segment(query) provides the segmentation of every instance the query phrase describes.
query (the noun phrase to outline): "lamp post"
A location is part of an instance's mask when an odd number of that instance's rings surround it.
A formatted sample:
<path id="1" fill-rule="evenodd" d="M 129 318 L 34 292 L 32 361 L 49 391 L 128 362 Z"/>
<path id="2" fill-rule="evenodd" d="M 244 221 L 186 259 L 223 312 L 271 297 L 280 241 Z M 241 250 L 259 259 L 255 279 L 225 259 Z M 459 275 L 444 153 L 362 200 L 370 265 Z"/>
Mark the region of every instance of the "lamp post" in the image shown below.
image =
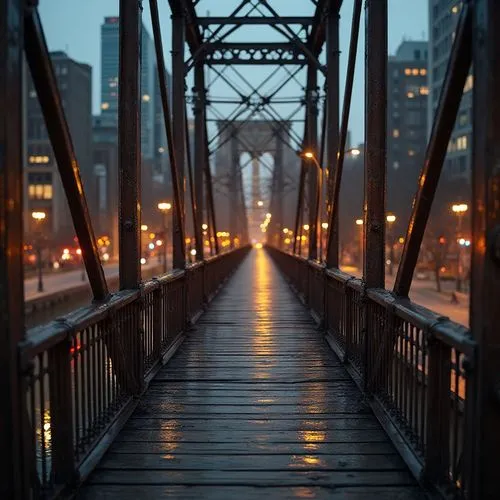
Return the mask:
<path id="1" fill-rule="evenodd" d="M 164 237 L 164 242 L 163 249 L 164 247 L 163 256 L 163 272 L 166 273 L 168 269 L 167 264 L 168 240 L 168 230 L 169 232 L 168 223 L 168 212 L 172 209 L 172 204 L 169 202 L 158 202 L 158 208 L 162 213 L 162 217 Z"/>
<path id="2" fill-rule="evenodd" d="M 459 244 L 459 240 L 461 237 L 463 218 L 468 209 L 468 205 L 464 203 L 457 204 L 453 204 L 451 208 L 453 212 L 457 215 L 456 239 L 457 247 L 457 264 L 456 287 L 456 291 L 462 291 L 462 251 L 463 245 Z"/>
<path id="3" fill-rule="evenodd" d="M 36 256 L 37 260 L 38 280 L 38 284 L 37 288 L 38 292 L 44 292 L 43 279 L 42 254 L 42 234 L 40 226 L 46 217 L 46 213 L 42 211 L 35 211 L 31 214 L 37 228 L 36 243 Z"/>
<path id="4" fill-rule="evenodd" d="M 391 277 L 393 274 L 394 251 L 393 246 L 392 227 L 397 218 L 394 214 L 390 214 L 386 216 L 386 220 L 388 224 L 387 238 L 389 242 L 389 266 L 388 273 Z"/>
<path id="5" fill-rule="evenodd" d="M 320 228 L 321 212 L 322 203 L 323 181 L 323 170 L 317 159 L 315 155 L 312 151 L 305 151 L 300 155 L 304 158 L 312 161 L 317 168 L 318 173 L 317 200 L 317 205 L 315 208 L 316 213 L 315 216 L 315 226 L 313 229 L 314 234 L 310 234 L 309 238 L 315 238 L 317 243 L 318 237 L 318 232 L 320 237 L 320 248 L 322 245 L 322 241 Z"/>
<path id="6" fill-rule="evenodd" d="M 364 222 L 362 218 L 357 218 L 355 222 L 357 226 L 358 226 L 360 230 L 359 235 L 359 267 L 361 274 L 363 271 L 363 226 Z"/>

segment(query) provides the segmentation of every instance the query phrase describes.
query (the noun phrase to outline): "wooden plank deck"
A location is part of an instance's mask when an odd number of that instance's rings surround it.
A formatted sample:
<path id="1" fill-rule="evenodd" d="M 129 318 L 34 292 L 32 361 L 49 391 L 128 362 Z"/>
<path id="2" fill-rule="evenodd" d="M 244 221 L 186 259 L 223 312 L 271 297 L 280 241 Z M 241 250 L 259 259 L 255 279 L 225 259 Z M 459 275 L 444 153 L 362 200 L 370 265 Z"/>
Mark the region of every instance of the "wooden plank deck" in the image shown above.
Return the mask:
<path id="1" fill-rule="evenodd" d="M 129 421 L 77 497 L 87 499 L 226 499 L 286 498 L 411 499 L 426 498 L 410 474 L 341 363 L 318 332 L 307 311 L 297 299 L 264 251 L 253 251 L 212 304 L 169 363 L 160 371 Z"/>

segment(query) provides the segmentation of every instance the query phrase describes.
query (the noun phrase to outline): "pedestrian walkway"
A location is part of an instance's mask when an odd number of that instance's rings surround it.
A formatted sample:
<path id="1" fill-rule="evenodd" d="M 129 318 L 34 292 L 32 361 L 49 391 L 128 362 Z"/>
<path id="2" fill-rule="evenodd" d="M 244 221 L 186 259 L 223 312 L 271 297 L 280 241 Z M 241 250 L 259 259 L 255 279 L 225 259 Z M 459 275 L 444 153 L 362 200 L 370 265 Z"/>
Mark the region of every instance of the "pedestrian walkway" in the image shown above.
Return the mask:
<path id="1" fill-rule="evenodd" d="M 384 499 L 419 499 L 425 497 L 339 360 L 330 349 L 303 306 L 294 295 L 263 249 L 250 254 L 183 343 L 176 354 L 158 374 L 132 416 L 78 495 L 85 499 L 255 499 L 315 498 Z"/>

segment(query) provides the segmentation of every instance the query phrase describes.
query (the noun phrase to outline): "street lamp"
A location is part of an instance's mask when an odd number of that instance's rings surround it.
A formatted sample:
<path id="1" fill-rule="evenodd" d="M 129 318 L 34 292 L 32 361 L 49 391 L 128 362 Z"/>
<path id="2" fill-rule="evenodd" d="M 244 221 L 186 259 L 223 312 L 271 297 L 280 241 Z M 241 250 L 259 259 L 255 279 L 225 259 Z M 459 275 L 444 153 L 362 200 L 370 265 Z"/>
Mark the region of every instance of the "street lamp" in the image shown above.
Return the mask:
<path id="1" fill-rule="evenodd" d="M 162 212 L 163 216 L 162 220 L 163 222 L 164 241 L 163 250 L 163 270 L 165 274 L 167 271 L 167 263 L 168 241 L 168 230 L 169 232 L 168 223 L 168 212 L 172 209 L 172 204 L 169 202 L 159 202 L 158 205 L 158 209 Z"/>
<path id="2" fill-rule="evenodd" d="M 39 293 L 44 291 L 43 280 L 42 255 L 42 235 L 40 225 L 44 221 L 46 217 L 46 213 L 42 211 L 33 211 L 31 215 L 35 223 L 38 228 L 36 242 L 37 267 L 38 273 L 38 285 L 37 289 Z"/>
<path id="3" fill-rule="evenodd" d="M 452 211 L 457 215 L 456 238 L 457 243 L 461 237 L 463 216 L 468 211 L 468 205 L 464 203 L 458 203 L 452 205 Z M 462 289 L 462 250 L 464 245 L 459 244 L 457 247 L 457 265 L 456 286 L 456 290 L 460 292 Z"/>
<path id="4" fill-rule="evenodd" d="M 396 221 L 397 217 L 392 214 L 386 215 L 386 220 L 388 224 L 387 239 L 389 242 L 389 268 L 388 273 L 391 277 L 393 274 L 394 251 L 393 247 L 392 228 L 393 223 Z"/>

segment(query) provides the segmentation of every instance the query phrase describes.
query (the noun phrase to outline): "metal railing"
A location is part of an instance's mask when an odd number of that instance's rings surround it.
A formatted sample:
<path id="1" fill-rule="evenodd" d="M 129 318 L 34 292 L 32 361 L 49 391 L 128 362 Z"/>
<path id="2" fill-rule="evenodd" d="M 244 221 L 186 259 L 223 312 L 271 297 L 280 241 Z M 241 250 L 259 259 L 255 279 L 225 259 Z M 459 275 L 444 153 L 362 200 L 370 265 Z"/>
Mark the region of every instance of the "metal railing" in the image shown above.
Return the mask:
<path id="1" fill-rule="evenodd" d="M 129 290 L 117 293 L 107 302 L 86 307 L 46 325 L 32 329 L 19 347 L 24 395 L 24 447 L 27 457 L 25 475 L 29 478 L 28 497 L 43 498 L 52 497 L 63 489 L 77 484 L 91 471 L 135 406 L 137 399 L 162 364 L 177 349 L 188 324 L 197 318 L 205 305 L 248 252 L 247 246 L 191 266 L 183 271 L 177 270 L 143 283 L 138 290 Z"/>
<path id="2" fill-rule="evenodd" d="M 323 320 L 328 342 L 343 361 L 353 377 L 368 397 L 374 411 L 415 476 L 424 483 L 432 484 L 442 493 L 466 498 L 469 472 L 464 459 L 469 446 L 466 429 L 468 372 L 474 365 L 476 347 L 467 328 L 383 289 L 367 289 L 363 281 L 348 275 L 337 269 L 328 269 L 318 264 L 267 246 L 268 251 L 280 269 L 309 307 L 317 320 Z"/>

